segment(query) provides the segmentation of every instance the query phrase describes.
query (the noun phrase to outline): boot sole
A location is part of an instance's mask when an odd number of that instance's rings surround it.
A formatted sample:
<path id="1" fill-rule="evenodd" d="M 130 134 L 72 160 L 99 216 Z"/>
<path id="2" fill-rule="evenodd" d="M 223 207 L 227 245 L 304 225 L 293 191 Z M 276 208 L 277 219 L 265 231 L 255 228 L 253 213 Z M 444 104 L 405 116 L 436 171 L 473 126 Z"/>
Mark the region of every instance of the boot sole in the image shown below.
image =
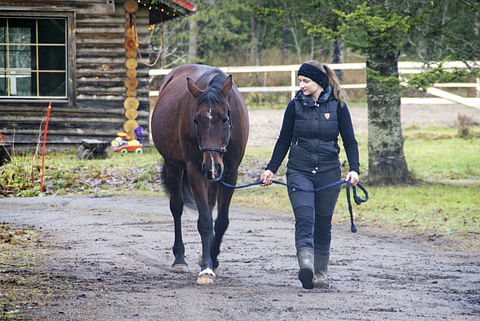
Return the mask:
<path id="1" fill-rule="evenodd" d="M 309 269 L 305 268 L 303 269 L 301 269 L 298 274 L 298 277 L 302 284 L 303 288 L 308 289 L 312 289 L 314 288 L 313 279 L 313 271 Z"/>

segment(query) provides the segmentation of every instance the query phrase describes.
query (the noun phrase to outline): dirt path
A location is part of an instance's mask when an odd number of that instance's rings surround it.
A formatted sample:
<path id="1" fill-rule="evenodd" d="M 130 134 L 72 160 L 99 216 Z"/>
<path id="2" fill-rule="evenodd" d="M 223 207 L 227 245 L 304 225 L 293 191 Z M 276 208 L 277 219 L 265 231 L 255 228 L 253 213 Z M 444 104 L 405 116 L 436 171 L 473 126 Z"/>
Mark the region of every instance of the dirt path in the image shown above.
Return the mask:
<path id="1" fill-rule="evenodd" d="M 369 235 L 364 230 L 352 235 L 345 226 L 334 227 L 331 264 L 329 272 L 332 288 L 328 290 L 303 290 L 296 278 L 297 267 L 293 245 L 293 222 L 291 216 L 244 208 L 232 208 L 230 225 L 222 246 L 220 273 L 216 285 L 208 287 L 198 287 L 195 282 L 199 268 L 196 263 L 200 249 L 199 238 L 196 228 L 196 214 L 188 210 L 184 216 L 186 255 L 191 271 L 187 274 L 176 274 L 171 271 L 173 232 L 167 199 L 159 197 L 134 197 L 130 196 L 32 198 L 0 199 L 0 220 L 17 226 L 28 225 L 42 232 L 44 245 L 41 272 L 49 274 L 53 292 L 46 306 L 34 308 L 24 313 L 27 319 L 38 320 L 308 320 L 480 320 L 480 253 L 459 253 L 443 251 L 392 235 L 382 236 Z M 54 282 L 64 282 L 65 286 L 55 286 Z"/>
<path id="2" fill-rule="evenodd" d="M 40 232 L 40 246 L 29 248 L 26 253 L 33 255 L 32 263 L 14 267 L 0 261 L 0 285 L 11 290 L 23 289 L 27 298 L 16 306 L 4 306 L 0 313 L 0 320 L 196 320 L 200 321 L 223 320 L 480 320 L 480 252 L 460 253 L 444 251 L 416 241 L 393 235 L 372 235 L 361 229 L 353 235 L 346 226 L 334 226 L 330 271 L 331 289 L 307 291 L 302 289 L 296 277 L 297 267 L 293 242 L 293 220 L 291 216 L 246 208 L 232 208 L 230 225 L 222 245 L 220 274 L 214 287 L 198 287 L 195 282 L 199 268 L 196 262 L 200 251 L 200 242 L 196 227 L 196 213 L 188 210 L 184 216 L 186 255 L 191 271 L 187 274 L 176 274 L 170 271 L 172 260 L 173 229 L 167 198 L 121 196 L 99 197 L 57 197 L 0 199 L 0 221 L 17 227 L 26 226 Z M 458 114 L 466 115 L 480 124 L 480 110 L 454 105 L 437 106 L 402 106 L 402 127 L 432 125 L 455 125 Z M 271 145 L 278 134 L 283 112 L 259 110 L 250 112 L 251 130 L 249 146 Z M 351 108 L 356 132 L 365 134 L 367 129 L 366 108 Z M 23 280 L 36 276 L 40 282 L 31 286 Z M 5 298 L 10 293 L 0 293 L 0 299 Z"/>

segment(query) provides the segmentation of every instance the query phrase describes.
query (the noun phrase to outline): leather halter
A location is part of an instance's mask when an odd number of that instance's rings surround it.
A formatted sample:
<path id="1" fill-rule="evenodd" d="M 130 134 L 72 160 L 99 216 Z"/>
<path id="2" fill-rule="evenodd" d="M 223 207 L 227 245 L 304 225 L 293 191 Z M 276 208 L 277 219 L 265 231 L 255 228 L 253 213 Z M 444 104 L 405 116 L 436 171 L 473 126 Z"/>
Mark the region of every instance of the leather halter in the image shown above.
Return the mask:
<path id="1" fill-rule="evenodd" d="M 223 153 L 227 152 L 227 146 L 221 147 L 200 147 L 200 144 L 199 146 L 199 150 L 202 152 L 206 152 L 211 151 L 216 152 Z"/>
<path id="2" fill-rule="evenodd" d="M 200 152 L 210 152 L 208 151 L 223 153 L 227 152 L 228 141 L 226 146 L 220 147 L 201 147 L 199 143 L 198 144 L 198 145 Z M 231 130 L 232 124 L 231 115 L 230 117 L 231 110 L 229 105 L 227 105 L 227 113 L 228 117 L 229 127 Z M 198 131 L 197 134 L 197 141 L 199 140 L 198 135 Z"/>

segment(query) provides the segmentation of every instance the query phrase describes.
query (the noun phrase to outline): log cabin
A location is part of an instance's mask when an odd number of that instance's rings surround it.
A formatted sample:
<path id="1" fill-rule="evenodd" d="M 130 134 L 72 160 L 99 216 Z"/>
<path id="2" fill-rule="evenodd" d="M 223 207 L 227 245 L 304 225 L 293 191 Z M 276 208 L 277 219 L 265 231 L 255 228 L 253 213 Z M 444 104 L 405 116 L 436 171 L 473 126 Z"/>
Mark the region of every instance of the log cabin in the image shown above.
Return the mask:
<path id="1" fill-rule="evenodd" d="M 11 144 L 18 150 L 35 148 L 43 139 L 43 132 L 49 103 L 52 103 L 46 141 L 47 149 L 76 149 L 83 140 L 112 141 L 118 132 L 127 132 L 131 137 L 137 127 L 142 127 L 144 141 L 148 140 L 149 112 L 149 27 L 172 19 L 185 17 L 196 10 L 191 2 L 182 0 L 123 0 L 0 0 L 0 134 L 5 135 L 4 143 Z"/>

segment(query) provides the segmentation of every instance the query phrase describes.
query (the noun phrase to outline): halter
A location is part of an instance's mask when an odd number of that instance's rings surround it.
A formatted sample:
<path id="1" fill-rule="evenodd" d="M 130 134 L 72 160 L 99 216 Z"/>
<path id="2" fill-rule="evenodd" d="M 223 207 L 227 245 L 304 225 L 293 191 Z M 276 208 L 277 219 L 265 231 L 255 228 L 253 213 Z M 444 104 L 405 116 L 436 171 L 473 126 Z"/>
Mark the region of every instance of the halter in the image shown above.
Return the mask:
<path id="1" fill-rule="evenodd" d="M 222 147 L 201 147 L 199 144 L 199 148 L 200 152 L 206 152 L 211 151 L 216 152 L 223 153 L 227 152 L 227 146 L 229 145 Z"/>
<path id="2" fill-rule="evenodd" d="M 199 142 L 198 129 L 196 134 L 197 138 L 197 141 L 200 152 L 210 152 L 208 151 L 223 153 L 227 152 L 227 148 L 228 144 L 222 147 L 201 147 L 200 143 Z M 231 109 L 229 105 L 227 103 L 227 112 L 229 127 L 231 130 L 232 126 L 231 113 Z"/>

